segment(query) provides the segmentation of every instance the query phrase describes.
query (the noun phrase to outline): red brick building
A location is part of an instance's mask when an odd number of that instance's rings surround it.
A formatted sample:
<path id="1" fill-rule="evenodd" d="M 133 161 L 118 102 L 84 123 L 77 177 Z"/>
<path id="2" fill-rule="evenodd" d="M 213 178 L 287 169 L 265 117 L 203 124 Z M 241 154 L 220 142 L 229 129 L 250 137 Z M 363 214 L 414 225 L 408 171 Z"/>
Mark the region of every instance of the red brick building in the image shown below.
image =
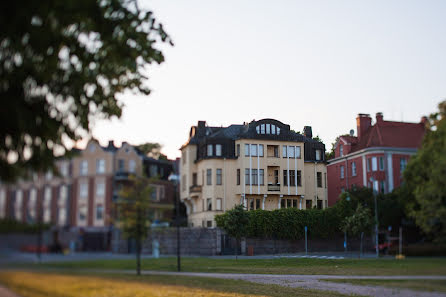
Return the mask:
<path id="1" fill-rule="evenodd" d="M 425 132 L 425 123 L 428 119 L 423 117 L 419 123 L 413 123 L 389 121 L 384 121 L 382 113 L 376 113 L 376 122 L 372 126 L 372 119 L 369 114 L 359 114 L 357 118 L 357 137 L 352 134 L 340 136 L 335 144 L 335 157 L 328 161 L 327 169 L 328 181 L 328 206 L 334 205 L 343 191 L 355 187 L 371 187 L 378 192 L 387 193 L 400 186 L 402 179 L 402 173 L 405 168 L 410 157 L 414 154 L 420 146 Z"/>

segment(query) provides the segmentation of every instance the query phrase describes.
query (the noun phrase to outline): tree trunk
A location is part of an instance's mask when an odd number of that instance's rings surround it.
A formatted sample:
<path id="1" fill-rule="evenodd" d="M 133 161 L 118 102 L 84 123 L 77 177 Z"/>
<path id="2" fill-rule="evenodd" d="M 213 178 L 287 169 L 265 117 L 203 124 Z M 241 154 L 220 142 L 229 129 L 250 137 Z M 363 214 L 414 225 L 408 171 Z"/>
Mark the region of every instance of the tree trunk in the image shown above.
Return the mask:
<path id="1" fill-rule="evenodd" d="M 136 240 L 136 252 L 137 270 L 137 275 L 141 275 L 141 244 L 141 240 L 142 239 L 138 238 Z"/>
<path id="2" fill-rule="evenodd" d="M 239 243 L 239 239 L 236 239 L 236 249 L 235 247 L 236 260 L 238 260 L 238 251 Z"/>
<path id="3" fill-rule="evenodd" d="M 361 232 L 360 239 L 360 253 L 359 257 L 360 259 L 363 252 L 363 238 L 364 232 Z"/>

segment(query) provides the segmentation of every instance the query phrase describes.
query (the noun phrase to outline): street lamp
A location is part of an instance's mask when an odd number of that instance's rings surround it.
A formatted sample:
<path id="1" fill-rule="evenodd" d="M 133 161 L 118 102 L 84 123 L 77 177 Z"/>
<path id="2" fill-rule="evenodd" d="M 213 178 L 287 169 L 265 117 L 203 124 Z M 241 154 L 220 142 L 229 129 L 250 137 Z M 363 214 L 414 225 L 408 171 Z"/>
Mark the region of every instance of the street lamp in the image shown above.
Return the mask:
<path id="1" fill-rule="evenodd" d="M 378 232 L 378 217 L 377 202 L 376 195 L 374 187 L 374 183 L 376 180 L 372 177 L 370 177 L 370 181 L 372 184 L 372 188 L 374 200 L 375 208 L 375 233 L 376 251 L 376 256 L 378 259 L 379 255 L 379 251 Z"/>
<path id="2" fill-rule="evenodd" d="M 178 194 L 178 184 L 180 179 L 178 175 L 173 173 L 171 173 L 168 178 L 168 180 L 172 182 L 174 186 L 174 194 L 176 206 L 176 213 L 175 218 L 177 230 L 177 269 L 179 273 L 181 270 L 180 248 L 180 198 Z"/>

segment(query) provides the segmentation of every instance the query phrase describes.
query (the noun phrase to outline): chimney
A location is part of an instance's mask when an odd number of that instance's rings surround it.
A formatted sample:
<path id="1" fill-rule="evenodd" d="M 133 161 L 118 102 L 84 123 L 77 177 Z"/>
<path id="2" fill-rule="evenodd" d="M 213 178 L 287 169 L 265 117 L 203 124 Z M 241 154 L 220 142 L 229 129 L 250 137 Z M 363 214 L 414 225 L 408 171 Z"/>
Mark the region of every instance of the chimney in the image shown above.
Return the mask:
<path id="1" fill-rule="evenodd" d="M 310 126 L 304 126 L 304 136 L 308 138 L 312 138 L 312 127 Z"/>
<path id="2" fill-rule="evenodd" d="M 108 143 L 108 147 L 114 147 L 114 141 L 113 140 L 109 140 Z"/>
<path id="3" fill-rule="evenodd" d="M 422 123 L 425 127 L 428 122 L 428 118 L 425 116 L 424 115 L 421 119 L 420 123 Z"/>
<path id="4" fill-rule="evenodd" d="M 360 139 L 364 134 L 371 126 L 371 118 L 369 114 L 358 114 L 357 119 L 356 117 L 357 125 L 357 131 L 358 139 Z"/>
<path id="5" fill-rule="evenodd" d="M 197 136 L 202 137 L 206 135 L 206 121 L 198 121 L 197 130 Z"/>
<path id="6" fill-rule="evenodd" d="M 379 123 L 383 122 L 383 114 L 382 112 L 378 112 L 377 114 L 376 112 L 376 122 Z"/>

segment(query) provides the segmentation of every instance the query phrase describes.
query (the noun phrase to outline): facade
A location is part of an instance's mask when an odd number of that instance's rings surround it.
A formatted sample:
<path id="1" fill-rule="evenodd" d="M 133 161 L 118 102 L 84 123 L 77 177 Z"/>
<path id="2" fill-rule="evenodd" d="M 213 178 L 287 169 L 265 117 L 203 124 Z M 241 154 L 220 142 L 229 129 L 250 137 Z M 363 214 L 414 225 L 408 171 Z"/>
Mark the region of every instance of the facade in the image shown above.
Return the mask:
<path id="1" fill-rule="evenodd" d="M 204 121 L 199 121 L 197 126 L 191 127 L 189 139 L 181 148 L 182 155 L 180 167 L 180 198 L 186 205 L 188 216 L 188 224 L 192 226 L 215 227 L 214 215 L 220 214 L 238 204 L 243 204 L 248 210 L 261 209 L 270 210 L 291 207 L 302 209 L 315 207 L 322 208 L 327 207 L 327 187 L 326 180 L 325 147 L 323 143 L 312 139 L 311 127 L 305 127 L 305 135 L 293 132 L 288 125 L 271 118 L 227 127 L 208 127 Z"/>
<path id="2" fill-rule="evenodd" d="M 20 180 L 14 184 L 0 184 L 0 218 L 9 218 L 28 223 L 35 223 L 41 220 L 46 223 L 61 227 L 81 228 L 85 231 L 108 231 L 113 223 L 115 212 L 112 204 L 118 197 L 119 190 L 129 179 L 130 174 L 140 174 L 144 171 L 150 177 L 154 178 L 152 198 L 156 207 L 152 214 L 154 219 L 169 221 L 172 216 L 171 211 L 165 211 L 164 204 L 173 205 L 174 199 L 173 184 L 166 180 L 173 170 L 172 162 L 167 160 L 158 160 L 145 156 L 135 147 L 125 142 L 118 149 L 111 140 L 107 146 L 103 147 L 95 140 L 90 140 L 84 150 L 77 150 L 73 159 L 60 159 L 56 163 L 59 173 L 58 175 L 48 172 L 44 174 L 33 174 L 29 180 Z M 38 217 L 39 213 L 42 217 Z"/>
<path id="3" fill-rule="evenodd" d="M 328 177 L 328 206 L 334 205 L 343 191 L 355 187 L 372 187 L 376 192 L 387 193 L 400 186 L 402 181 L 402 174 L 410 157 L 414 154 L 420 146 L 425 132 L 425 125 L 427 118 L 423 117 L 420 123 L 412 123 L 388 121 L 384 121 L 382 113 L 376 113 L 376 122 L 372 126 L 372 118 L 367 114 L 359 114 L 357 118 L 357 137 L 352 134 L 340 136 L 335 144 L 334 150 L 335 154 L 334 158 L 328 161 L 327 169 Z"/>

